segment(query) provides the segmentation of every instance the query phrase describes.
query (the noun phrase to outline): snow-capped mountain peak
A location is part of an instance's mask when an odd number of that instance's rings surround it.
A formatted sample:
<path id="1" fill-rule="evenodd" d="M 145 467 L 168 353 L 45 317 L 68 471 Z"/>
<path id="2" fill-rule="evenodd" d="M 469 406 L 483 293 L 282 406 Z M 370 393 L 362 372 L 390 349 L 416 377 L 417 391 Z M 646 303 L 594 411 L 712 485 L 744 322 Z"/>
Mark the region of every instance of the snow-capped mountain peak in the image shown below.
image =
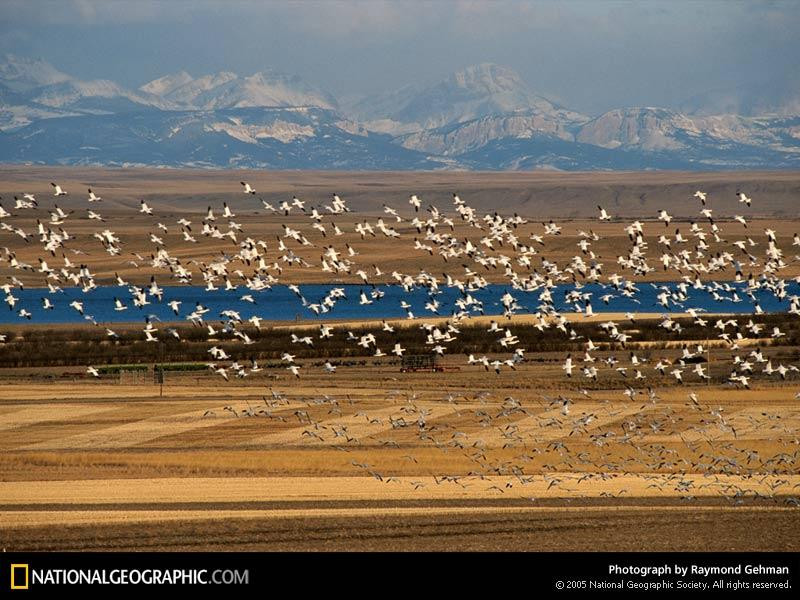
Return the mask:
<path id="1" fill-rule="evenodd" d="M 139 91 L 159 96 L 166 96 L 180 87 L 189 83 L 194 80 L 185 70 L 181 72 L 164 76 L 149 82 L 139 87 Z"/>
<path id="2" fill-rule="evenodd" d="M 233 72 L 223 71 L 194 79 L 184 72 L 160 78 L 142 86 L 141 90 L 160 95 L 168 100 L 188 107 L 207 110 L 263 106 L 270 107 L 305 106 L 316 106 L 322 108 L 335 108 L 337 104 L 335 99 L 329 94 L 305 82 L 301 78 L 272 71 L 262 71 L 243 78 Z"/>
<path id="3" fill-rule="evenodd" d="M 386 115 L 371 115 L 365 112 L 366 116 L 373 119 L 388 118 L 400 124 L 415 124 L 418 130 L 433 129 L 447 125 L 465 122 L 491 115 L 536 111 L 543 113 L 553 113 L 560 110 L 546 98 L 533 92 L 520 76 L 510 68 L 490 63 L 482 63 L 467 67 L 451 74 L 440 81 L 421 89 L 409 89 L 407 94 L 383 94 L 376 103 L 390 109 Z M 582 121 L 587 119 L 573 112 L 573 120 Z M 359 110 L 371 100 L 359 102 Z"/>
<path id="4" fill-rule="evenodd" d="M 59 83 L 71 79 L 71 77 L 59 71 L 50 64 L 42 59 L 21 57 L 11 54 L 5 54 L 0 63 L 0 81 L 9 88 L 15 91 L 24 92 L 39 86 Z"/>
<path id="5" fill-rule="evenodd" d="M 502 94 L 510 92 L 515 93 L 529 93 L 528 87 L 519 75 L 511 69 L 491 63 L 483 63 L 467 67 L 450 75 L 446 81 L 450 82 L 456 87 L 478 94 Z"/>

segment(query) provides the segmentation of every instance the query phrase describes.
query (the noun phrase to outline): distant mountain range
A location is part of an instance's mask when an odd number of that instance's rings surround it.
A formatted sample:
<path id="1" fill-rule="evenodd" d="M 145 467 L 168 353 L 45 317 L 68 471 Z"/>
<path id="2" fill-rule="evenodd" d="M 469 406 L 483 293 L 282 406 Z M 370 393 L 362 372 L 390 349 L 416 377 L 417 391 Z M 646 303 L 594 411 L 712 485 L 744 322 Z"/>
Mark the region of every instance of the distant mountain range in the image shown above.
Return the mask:
<path id="1" fill-rule="evenodd" d="M 359 170 L 452 169 L 483 170 L 800 169 L 800 88 L 787 85 L 781 94 L 768 98 L 751 91 L 722 90 L 694 96 L 680 111 L 649 107 L 619 108 L 594 117 L 560 106 L 535 92 L 512 69 L 492 64 L 473 65 L 430 85 L 415 85 L 342 104 L 330 93 L 295 76 L 267 70 L 244 77 L 228 71 L 195 78 L 185 72 L 167 75 L 132 90 L 108 80 L 84 81 L 61 72 L 45 61 L 6 55 L 0 62 L 0 162 L 33 164 Z"/>

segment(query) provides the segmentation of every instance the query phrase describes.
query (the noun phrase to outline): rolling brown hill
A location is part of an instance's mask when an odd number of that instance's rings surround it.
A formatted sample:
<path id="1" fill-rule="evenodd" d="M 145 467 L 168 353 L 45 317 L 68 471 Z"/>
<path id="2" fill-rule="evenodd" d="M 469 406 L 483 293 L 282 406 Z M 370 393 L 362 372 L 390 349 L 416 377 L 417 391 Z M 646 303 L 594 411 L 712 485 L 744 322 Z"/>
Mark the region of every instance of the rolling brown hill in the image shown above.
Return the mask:
<path id="1" fill-rule="evenodd" d="M 258 197 L 273 203 L 296 194 L 314 207 L 337 192 L 355 212 L 380 213 L 384 203 L 400 209 L 410 209 L 407 203 L 408 195 L 415 192 L 427 204 L 432 203 L 445 210 L 450 206 L 453 192 L 458 192 L 464 201 L 482 211 L 516 212 L 535 219 L 563 218 L 591 218 L 597 215 L 597 204 L 603 205 L 611 215 L 620 218 L 656 218 L 659 209 L 664 208 L 677 217 L 696 217 L 700 202 L 691 196 L 697 188 L 707 192 L 715 216 L 728 217 L 741 213 L 749 217 L 797 217 L 800 201 L 800 171 L 758 171 L 710 173 L 660 171 L 646 172 L 571 173 L 555 172 L 377 172 L 216 170 L 122 169 L 68 167 L 0 166 L 0 195 L 8 208 L 14 195 L 31 191 L 40 200 L 52 200 L 50 181 L 58 181 L 71 195 L 58 201 L 62 207 L 85 206 L 86 188 L 90 186 L 104 199 L 106 210 L 117 204 L 132 206 L 142 197 L 158 208 L 192 212 L 203 212 L 209 203 L 227 201 L 237 210 L 262 209 Z M 751 209 L 738 203 L 734 193 L 741 189 L 755 200 Z M 246 180 L 258 190 L 257 196 L 241 194 L 239 180 Z"/>

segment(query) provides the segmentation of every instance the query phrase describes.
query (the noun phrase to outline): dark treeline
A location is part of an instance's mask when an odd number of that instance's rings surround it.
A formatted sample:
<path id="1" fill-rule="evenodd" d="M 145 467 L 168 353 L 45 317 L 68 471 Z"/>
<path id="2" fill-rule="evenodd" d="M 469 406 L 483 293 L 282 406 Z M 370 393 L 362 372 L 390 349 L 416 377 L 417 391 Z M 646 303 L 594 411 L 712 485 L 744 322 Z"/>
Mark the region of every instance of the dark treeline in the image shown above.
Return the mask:
<path id="1" fill-rule="evenodd" d="M 389 354 L 395 343 L 400 343 L 406 350 L 406 355 L 431 353 L 433 344 L 425 344 L 427 333 L 416 324 L 396 326 L 393 333 L 384 331 L 378 326 L 352 328 L 334 325 L 331 339 L 320 339 L 318 328 L 282 329 L 239 326 L 239 331 L 246 333 L 254 343 L 246 344 L 232 333 L 221 333 L 211 339 L 204 327 L 177 327 L 180 341 L 161 327 L 157 334 L 159 342 L 146 342 L 142 333 L 134 330 L 123 332 L 115 339 L 109 338 L 103 328 L 15 331 L 6 331 L 6 342 L 0 345 L 0 367 L 18 367 L 141 364 L 195 362 L 214 362 L 207 350 L 213 345 L 222 349 L 235 360 L 279 360 L 282 353 L 288 352 L 300 359 L 366 357 L 374 355 L 375 345 L 364 348 L 348 336 L 348 332 L 357 338 L 368 333 L 375 335 L 378 348 Z M 500 346 L 501 332 L 488 333 L 488 325 L 461 324 L 455 341 L 442 343 L 448 355 L 509 353 L 520 347 L 528 353 L 581 352 L 587 339 L 612 350 L 623 350 L 622 344 L 615 342 L 605 345 L 610 339 L 598 322 L 586 323 L 576 322 L 567 326 L 578 334 L 576 340 L 554 327 L 540 331 L 532 325 L 515 324 L 507 326 L 520 342 L 508 349 Z M 689 318 L 678 320 L 682 328 L 681 332 L 671 331 L 659 326 L 660 320 L 617 321 L 618 329 L 631 335 L 627 346 L 635 347 L 637 342 L 705 342 L 711 328 L 697 325 Z M 800 347 L 800 319 L 786 314 L 755 316 L 721 317 L 736 320 L 739 327 L 727 327 L 724 331 L 734 337 L 738 331 L 746 338 L 756 337 L 743 326 L 750 320 L 763 324 L 764 328 L 758 337 L 769 338 L 776 326 L 786 335 L 770 342 L 777 345 Z M 291 342 L 293 332 L 300 338 L 310 336 L 314 346 Z M 718 317 L 707 317 L 712 326 Z M 445 334 L 446 325 L 438 327 Z M 719 335 L 722 331 L 715 329 L 713 335 Z"/>

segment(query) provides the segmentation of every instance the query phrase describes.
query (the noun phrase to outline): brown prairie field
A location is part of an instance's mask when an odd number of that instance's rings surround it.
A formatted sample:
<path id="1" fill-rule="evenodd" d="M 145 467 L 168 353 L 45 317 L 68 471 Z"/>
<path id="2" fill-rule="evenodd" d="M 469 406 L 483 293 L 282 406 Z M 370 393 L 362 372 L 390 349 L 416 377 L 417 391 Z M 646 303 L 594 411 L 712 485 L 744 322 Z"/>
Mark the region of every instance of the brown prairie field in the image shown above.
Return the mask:
<path id="1" fill-rule="evenodd" d="M 707 191 L 715 215 L 729 218 L 742 213 L 734 197 L 737 190 L 745 190 L 757 200 L 748 214 L 761 217 L 797 218 L 797 198 L 800 191 L 800 173 L 793 171 L 706 172 L 653 171 L 647 172 L 459 172 L 455 171 L 397 172 L 276 171 L 67 167 L 0 165 L 0 196 L 7 200 L 24 192 L 34 192 L 41 199 L 51 195 L 50 181 L 58 181 L 71 195 L 58 199 L 65 208 L 85 197 L 88 186 L 104 197 L 102 207 L 136 207 L 142 197 L 157 208 L 202 213 L 209 203 L 218 205 L 223 200 L 236 201 L 235 209 L 260 208 L 257 197 L 273 203 L 296 195 L 314 205 L 329 200 L 333 192 L 340 195 L 356 213 L 380 214 L 384 203 L 401 209 L 408 208 L 409 194 L 419 194 L 425 208 L 430 202 L 444 209 L 449 206 L 454 192 L 482 212 L 499 211 L 505 214 L 516 212 L 524 216 L 559 219 L 595 218 L 597 204 L 603 204 L 611 214 L 627 219 L 655 218 L 660 208 L 668 208 L 676 217 L 687 218 L 697 216 L 698 201 L 691 196 L 698 188 Z M 242 194 L 239 182 L 244 179 L 258 191 L 254 197 Z"/>
<path id="2" fill-rule="evenodd" d="M 729 348 L 717 339 L 709 342 L 686 322 L 684 338 L 639 338 L 657 330 L 656 314 L 643 314 L 628 348 L 603 343 L 595 353 L 597 361 L 636 350 L 648 364 L 648 380 L 638 384 L 609 368 L 595 381 L 565 376 L 562 364 L 569 349 L 580 370 L 582 353 L 533 330 L 530 316 L 517 315 L 509 322 L 529 350 L 514 370 L 495 371 L 467 363 L 464 356 L 492 317 L 472 317 L 464 327 L 462 353 L 445 355 L 442 372 L 401 372 L 399 361 L 329 347 L 297 350 L 304 375 L 296 380 L 279 361 L 278 347 L 292 332 L 303 336 L 312 325 L 265 322 L 263 331 L 250 331 L 263 370 L 227 382 L 207 369 L 168 372 L 162 386 L 154 382 L 152 366 L 160 356 L 144 344 L 135 362 L 147 366 L 145 373 L 86 377 L 84 356 L 107 356 L 109 365 L 123 363 L 140 348 L 131 337 L 135 325 L 114 326 L 123 339 L 112 344 L 93 326 L 22 324 L 2 327 L 8 338 L 0 351 L 0 465 L 0 551 L 261 550 L 800 551 L 800 374 L 791 371 L 785 379 L 754 375 L 747 390 L 727 385 Z M 12 195 L 33 191 L 50 208 L 49 181 L 57 180 L 73 194 L 57 204 L 76 213 L 66 224 L 100 285 L 119 275 L 141 285 L 155 273 L 164 286 L 168 277 L 148 267 L 153 220 L 135 212 L 144 197 L 171 231 L 163 236 L 174 257 L 201 262 L 237 249 L 233 242 L 200 237 L 196 246 L 181 245 L 174 222 L 183 216 L 199 224 L 208 206 L 227 200 L 245 231 L 274 245 L 284 226 L 309 228 L 307 216 L 265 217 L 258 198 L 275 203 L 296 193 L 316 205 L 336 190 L 354 209 L 336 222 L 349 232 L 335 242 L 359 247 L 358 263 L 378 266 L 388 282 L 392 270 L 464 273 L 461 265 L 351 232 L 367 214 L 373 222 L 386 202 L 409 218 L 408 193 L 414 191 L 447 211 L 453 190 L 479 208 L 519 214 L 531 221 L 519 228 L 520 239 L 541 231 L 543 221 L 558 219 L 565 229 L 561 238 L 548 240 L 547 258 L 562 264 L 578 253 L 579 232 L 593 230 L 604 240 L 600 257 L 609 273 L 630 244 L 623 227 L 634 218 L 653 221 L 662 205 L 677 215 L 670 227 L 648 222 L 647 242 L 655 248 L 659 234 L 686 231 L 698 208 L 690 196 L 698 186 L 708 190 L 730 242 L 774 230 L 787 263 L 781 277 L 800 276 L 792 235 L 800 229 L 796 208 L 800 179 L 798 173 L 492 173 L 291 173 L 73 169 L 0 166 L 0 194 L 7 209 Z M 742 338 L 740 348 L 758 347 L 775 364 L 799 364 L 797 319 L 765 315 L 763 321 L 786 331 L 784 339 Z M 675 363 L 688 343 L 706 343 L 708 384 L 688 377 L 685 386 L 651 368 L 661 357 Z M 355 274 L 334 279 L 317 269 L 285 266 L 280 282 L 359 283 Z M 207 343 L 191 339 L 186 322 L 181 343 L 158 351 L 183 352 L 167 360 L 205 362 Z M 748 229 L 731 220 L 738 210 L 733 194 L 740 185 L 761 201 L 748 215 Z M 108 226 L 123 240 L 125 256 L 108 256 L 90 234 Z M 83 189 L 90 186 L 103 196 L 104 225 L 84 218 Z M 35 265 L 43 250 L 2 233 L 20 261 Z M 42 285 L 42 273 L 16 270 L 1 262 L 0 279 Z M 601 320 L 626 318 L 608 313 L 589 318 L 569 316 L 582 336 Z M 316 261 L 330 241 L 318 235 L 298 255 Z M 409 341 L 413 323 L 394 322 L 397 331 L 380 342 Z M 240 178 L 260 189 L 257 198 L 237 193 Z M 603 203 L 616 220 L 599 223 L 595 205 Z M 372 328 L 374 321 L 331 322 L 337 327 Z M 14 224 L 35 232 L 35 218 L 22 214 Z M 653 272 L 646 280 L 675 280 L 675 273 Z M 707 279 L 733 280 L 731 269 L 710 274 Z M 492 347 L 479 350 L 491 359 L 508 357 Z M 323 372 L 324 359 L 339 365 L 334 375 Z M 485 271 L 488 281 L 504 281 L 503 272 Z M 409 240 L 416 231 L 404 223 L 397 230 Z M 234 355 L 238 341 L 218 344 Z M 456 235 L 470 233 L 457 223 Z"/>
<path id="3" fill-rule="evenodd" d="M 762 241 L 765 228 L 772 228 L 787 259 L 786 278 L 800 275 L 797 247 L 792 247 L 793 235 L 800 230 L 797 200 L 800 195 L 800 174 L 794 172 L 712 173 L 386 173 L 199 171 L 193 170 L 61 168 L 0 166 L 0 196 L 8 201 L 24 192 L 35 192 L 43 207 L 75 211 L 64 226 L 74 239 L 70 247 L 87 253 L 72 259 L 88 263 L 99 285 L 111 282 L 115 274 L 140 285 L 159 273 L 149 267 L 147 259 L 155 249 L 148 234 L 158 234 L 175 258 L 186 264 L 191 260 L 202 262 L 235 251 L 243 237 L 256 236 L 274 248 L 285 227 L 309 231 L 310 218 L 296 210 L 287 217 L 266 212 L 259 199 L 276 205 L 294 194 L 307 201 L 309 208 L 327 202 L 334 191 L 345 199 L 354 212 L 326 217 L 327 238 L 313 229 L 309 235 L 312 246 L 293 248 L 299 257 L 316 263 L 329 244 L 357 246 L 359 264 L 377 266 L 383 273 L 374 282 L 392 281 L 391 273 L 409 266 L 409 244 L 391 244 L 380 234 L 363 239 L 352 230 L 356 223 L 382 215 L 388 226 L 395 226 L 392 217 L 383 213 L 383 204 L 396 208 L 406 221 L 416 215 L 408 203 L 409 192 L 419 193 L 424 205 L 418 216 L 424 221 L 430 216 L 425 210 L 430 203 L 451 215 L 453 191 L 481 212 L 518 213 L 530 222 L 519 227 L 516 236 L 526 244 L 531 233 L 542 234 L 542 222 L 555 218 L 563 227 L 563 234 L 547 243 L 547 259 L 563 264 L 579 253 L 580 232 L 595 232 L 604 240 L 596 258 L 610 269 L 630 243 L 624 229 L 632 220 L 655 221 L 660 208 L 668 208 L 675 219 L 668 228 L 660 223 L 649 223 L 644 240 L 655 249 L 660 235 L 672 236 L 679 228 L 687 238 L 691 220 L 706 225 L 698 215 L 701 205 L 691 196 L 699 186 L 708 191 L 715 219 L 727 233 L 726 242 L 750 238 Z M 197 233 L 208 205 L 219 212 L 223 200 L 229 204 L 244 232 L 237 240 L 205 238 Z M 332 276 L 317 269 L 283 264 L 282 283 L 360 283 L 356 273 Z M 463 274 L 461 260 L 447 263 L 439 256 L 413 252 L 414 269 L 435 273 Z M 37 267 L 41 246 L 7 235 L 19 261 Z M 119 236 L 126 251 L 122 256 L 107 255 L 92 233 L 106 227 Z M 747 228 L 732 220 L 735 215 L 744 213 L 734 194 L 741 186 L 759 199 L 755 206 L 747 211 Z M 105 199 L 90 206 L 104 217 L 105 223 L 86 219 L 85 189 L 91 185 Z M 41 285 L 41 276 L 12 270 L 0 262 L 0 279 L 15 275 L 26 284 Z M 193 221 L 197 243 L 185 244 L 175 220 L 184 217 Z M 163 233 L 153 225 L 153 218 L 136 212 L 144 198 L 170 231 Z M 22 211 L 14 223 L 29 232 L 36 232 L 36 216 Z M 71 194 L 57 199 L 52 198 L 48 181 L 58 180 Z M 255 196 L 240 193 L 238 181 L 246 178 L 260 192 Z M 395 228 L 407 240 L 417 236 L 416 230 L 405 221 Z M 481 274 L 493 283 L 503 281 L 502 269 L 487 269 Z M 473 233 L 456 219 L 454 235 L 478 240 Z M 603 204 L 614 218 L 609 222 L 597 222 L 597 204 Z M 731 280 L 736 274 L 730 269 L 708 274 L 708 279 Z M 674 273 L 657 271 L 647 276 L 652 281 L 675 279 Z M 345 233 L 333 239 L 329 222 L 335 222 Z M 511 250 L 496 246 L 494 254 L 508 254 Z"/>
<path id="4" fill-rule="evenodd" d="M 155 275 L 163 281 L 164 273 L 151 268 L 148 260 L 154 250 L 147 234 L 156 232 L 167 245 L 178 245 L 182 239 L 178 227 L 163 235 L 151 225 L 152 220 L 124 211 L 104 210 L 102 214 L 112 224 L 111 229 L 125 242 L 126 256 L 105 256 L 100 242 L 91 239 L 91 232 L 98 230 L 96 222 L 77 220 L 69 228 L 69 232 L 80 240 L 73 248 L 86 253 L 76 260 L 83 260 L 90 265 L 98 285 L 113 283 L 115 274 L 134 284 L 144 285 Z M 313 241 L 313 247 L 297 247 L 294 254 L 309 262 L 318 262 L 330 242 L 342 248 L 346 243 L 358 248 L 358 261 L 372 270 L 375 265 L 383 274 L 370 280 L 375 283 L 392 283 L 392 272 L 407 272 L 410 257 L 408 245 L 390 244 L 381 236 L 362 238 L 352 230 L 364 217 L 345 215 L 334 222 L 346 232 L 335 240 L 318 235 Z M 579 253 L 579 233 L 592 231 L 604 239 L 596 257 L 612 273 L 617 259 L 629 245 L 624 222 L 598 223 L 587 218 L 562 222 L 564 233 L 556 240 L 548 240 L 547 258 L 565 265 Z M 783 220 L 755 219 L 733 239 L 745 239 L 750 236 L 763 238 L 763 231 L 768 227 L 775 231 L 779 241 L 778 246 L 788 258 L 789 265 L 784 271 L 785 277 L 797 277 L 800 273 L 799 248 L 792 246 L 794 234 L 800 230 L 800 218 Z M 256 232 L 274 248 L 284 232 L 284 224 L 295 229 L 307 228 L 310 220 L 292 216 L 273 221 L 259 215 L 237 215 L 236 220 L 249 233 Z M 225 254 L 237 252 L 238 243 L 231 240 L 216 240 L 198 236 L 197 244 L 179 246 L 170 253 L 186 265 L 194 261 L 207 263 Z M 294 265 L 282 265 L 280 280 L 285 283 L 305 284 L 312 283 L 358 284 L 362 281 L 355 273 L 332 276 L 318 269 Z M 457 277 L 465 272 L 460 261 L 446 262 L 442 257 L 417 251 L 413 256 L 414 269 L 440 276 L 445 273 Z M 655 248 L 661 234 L 672 236 L 682 226 L 686 232 L 690 226 L 687 221 L 668 228 L 652 225 L 644 241 Z M 15 246 L 17 260 L 35 266 L 41 253 L 41 245 L 28 244 Z M 41 274 L 13 271 L 4 263 L 0 263 L 0 279 L 15 276 L 29 286 L 41 281 Z M 658 270 L 644 277 L 629 277 L 635 281 L 670 281 L 675 279 L 674 272 Z M 542 223 L 534 221 L 518 227 L 518 236 L 524 241 L 532 234 L 541 234 Z M 493 284 L 505 281 L 501 268 L 487 268 L 478 273 Z M 736 274 L 731 268 L 707 275 L 707 280 L 733 280 Z M 405 224 L 395 229 L 408 240 L 416 237 L 416 230 Z M 35 232 L 35 219 L 18 219 L 24 229 Z M 470 233 L 467 226 L 456 224 L 454 235 L 465 237 Z M 185 214 L 177 210 L 164 215 L 172 223 Z M 497 256 L 512 250 L 496 247 Z M 50 259 L 58 265 L 62 258 L 58 256 Z"/>

